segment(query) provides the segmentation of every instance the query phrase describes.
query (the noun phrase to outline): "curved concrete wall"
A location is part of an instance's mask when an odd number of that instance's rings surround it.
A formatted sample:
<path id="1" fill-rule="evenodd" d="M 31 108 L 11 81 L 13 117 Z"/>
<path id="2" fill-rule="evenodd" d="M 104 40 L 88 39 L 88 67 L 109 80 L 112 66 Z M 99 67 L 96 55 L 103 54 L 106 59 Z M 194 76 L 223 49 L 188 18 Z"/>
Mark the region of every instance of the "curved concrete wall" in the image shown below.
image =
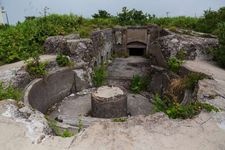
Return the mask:
<path id="1" fill-rule="evenodd" d="M 41 79 L 36 79 L 29 84 L 25 90 L 24 103 L 38 110 L 43 113 L 46 113 L 49 107 L 58 102 L 62 100 L 62 99 L 70 94 L 72 89 L 73 89 L 74 83 L 74 74 L 73 70 L 69 69 L 62 69 L 50 74 L 45 78 Z"/>

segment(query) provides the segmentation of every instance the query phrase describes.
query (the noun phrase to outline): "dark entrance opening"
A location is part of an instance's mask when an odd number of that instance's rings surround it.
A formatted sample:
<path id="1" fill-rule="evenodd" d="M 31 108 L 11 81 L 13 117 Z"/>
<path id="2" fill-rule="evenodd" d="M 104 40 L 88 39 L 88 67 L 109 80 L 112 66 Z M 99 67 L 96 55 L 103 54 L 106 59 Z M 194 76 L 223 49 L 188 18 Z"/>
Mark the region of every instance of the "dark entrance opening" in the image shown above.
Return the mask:
<path id="1" fill-rule="evenodd" d="M 144 56 L 145 52 L 145 48 L 129 48 L 129 55 L 132 56 Z"/>

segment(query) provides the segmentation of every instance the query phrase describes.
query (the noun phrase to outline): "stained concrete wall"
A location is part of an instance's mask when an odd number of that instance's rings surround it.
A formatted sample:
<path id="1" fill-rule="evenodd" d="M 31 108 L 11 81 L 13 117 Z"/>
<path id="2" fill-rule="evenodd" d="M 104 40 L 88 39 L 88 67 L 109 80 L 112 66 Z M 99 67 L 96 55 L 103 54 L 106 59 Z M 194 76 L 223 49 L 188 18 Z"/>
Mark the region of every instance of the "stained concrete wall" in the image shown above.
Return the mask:
<path id="1" fill-rule="evenodd" d="M 127 36 L 126 34 L 127 38 L 127 44 L 133 42 L 140 42 L 146 44 L 147 44 L 147 28 L 128 28 L 127 31 Z"/>
<path id="2" fill-rule="evenodd" d="M 93 32 L 91 37 L 93 44 L 94 51 L 97 56 L 96 55 L 96 60 L 95 65 L 98 65 L 108 60 L 111 56 L 113 45 L 113 38 L 112 29 L 104 29 L 106 30 L 102 30 Z"/>
<path id="3" fill-rule="evenodd" d="M 24 101 L 25 105 L 28 105 L 38 110 L 43 113 L 46 113 L 49 107 L 58 102 L 62 100 L 62 99 L 70 94 L 72 89 L 73 89 L 74 83 L 74 72 L 70 69 L 65 69 L 65 68 L 48 75 L 46 78 L 40 79 L 36 79 L 29 84 L 25 91 Z"/>

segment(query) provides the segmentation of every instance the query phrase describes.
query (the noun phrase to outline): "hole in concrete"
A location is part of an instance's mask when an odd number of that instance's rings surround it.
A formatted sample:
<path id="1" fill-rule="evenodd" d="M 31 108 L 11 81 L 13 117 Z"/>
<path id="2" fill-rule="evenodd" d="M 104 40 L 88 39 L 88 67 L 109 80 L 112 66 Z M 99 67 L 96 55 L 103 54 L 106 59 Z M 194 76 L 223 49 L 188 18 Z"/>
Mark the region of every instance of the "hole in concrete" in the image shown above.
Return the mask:
<path id="1" fill-rule="evenodd" d="M 129 48 L 129 55 L 132 56 L 144 56 L 145 52 L 145 49 L 143 48 Z"/>

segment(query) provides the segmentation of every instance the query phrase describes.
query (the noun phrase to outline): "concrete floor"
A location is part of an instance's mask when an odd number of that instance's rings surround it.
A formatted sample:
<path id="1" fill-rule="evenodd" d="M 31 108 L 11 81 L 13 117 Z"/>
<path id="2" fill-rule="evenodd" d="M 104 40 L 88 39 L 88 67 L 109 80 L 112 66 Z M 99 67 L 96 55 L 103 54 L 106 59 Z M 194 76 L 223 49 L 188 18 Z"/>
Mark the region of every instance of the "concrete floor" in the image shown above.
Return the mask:
<path id="1" fill-rule="evenodd" d="M 88 95 L 80 96 L 71 96 L 66 98 L 60 103 L 56 109 L 49 114 L 51 118 L 55 118 L 61 116 L 66 116 L 68 117 L 66 120 L 69 118 L 78 118 L 81 116 L 88 116 L 91 110 L 91 97 L 89 93 Z M 153 111 L 153 107 L 152 105 L 147 98 L 141 95 L 137 94 L 128 94 L 128 114 L 129 112 L 132 116 L 143 115 L 148 115 L 152 113 Z"/>
<path id="2" fill-rule="evenodd" d="M 131 78 L 135 75 L 139 75 L 141 76 L 143 75 L 147 75 L 149 70 L 150 64 L 149 65 L 150 61 L 149 60 L 143 57 L 137 56 L 130 56 L 132 57 L 124 58 L 115 58 L 112 63 L 112 64 L 109 65 L 108 70 L 108 78 L 117 79 L 133 79 Z"/>

